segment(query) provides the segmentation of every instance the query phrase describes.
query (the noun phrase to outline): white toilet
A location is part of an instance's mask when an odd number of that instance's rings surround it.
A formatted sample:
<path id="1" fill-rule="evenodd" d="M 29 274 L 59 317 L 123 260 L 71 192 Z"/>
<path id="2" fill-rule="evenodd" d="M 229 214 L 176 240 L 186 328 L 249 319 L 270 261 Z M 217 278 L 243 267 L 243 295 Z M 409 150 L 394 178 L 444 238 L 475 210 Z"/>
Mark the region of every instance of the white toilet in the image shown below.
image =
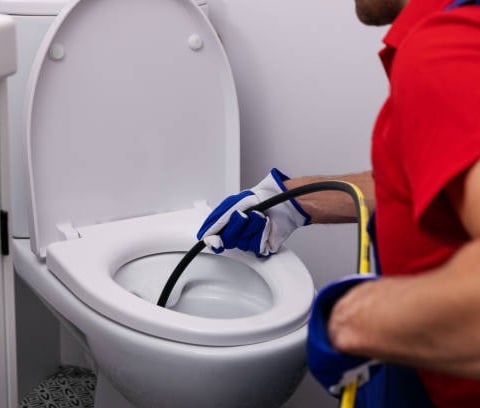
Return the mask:
<path id="1" fill-rule="evenodd" d="M 209 206 L 239 189 L 239 128 L 235 87 L 227 58 L 217 35 L 199 5 L 191 0 L 79 0 L 66 5 L 54 20 L 36 53 L 26 90 L 23 126 L 24 142 L 16 141 L 27 158 L 29 231 L 31 239 L 13 239 L 13 254 L 16 271 L 74 333 L 95 361 L 98 378 L 95 408 L 163 407 L 167 408 L 200 407 L 279 407 L 289 398 L 304 374 L 306 326 L 314 289 L 309 273 L 297 257 L 286 249 L 265 260 L 234 249 L 221 256 L 205 253 L 195 259 L 177 285 L 166 308 L 156 306 L 157 299 L 169 275 L 182 256 L 195 242 L 195 233 L 209 211 Z"/>

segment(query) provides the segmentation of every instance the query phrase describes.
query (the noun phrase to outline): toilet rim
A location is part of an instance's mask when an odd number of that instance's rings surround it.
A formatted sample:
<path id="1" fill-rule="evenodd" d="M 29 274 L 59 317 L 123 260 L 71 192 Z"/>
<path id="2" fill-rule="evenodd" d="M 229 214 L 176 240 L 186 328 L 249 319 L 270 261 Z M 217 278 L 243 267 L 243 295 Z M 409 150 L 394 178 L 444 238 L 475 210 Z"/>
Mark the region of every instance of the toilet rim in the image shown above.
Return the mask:
<path id="1" fill-rule="evenodd" d="M 281 337 L 304 326 L 308 318 L 314 294 L 313 282 L 303 263 L 290 251 L 283 249 L 268 259 L 260 259 L 240 251 L 230 251 L 228 256 L 247 265 L 262 277 L 272 292 L 274 301 L 272 307 L 264 312 L 252 316 L 229 319 L 207 318 L 185 314 L 159 307 L 136 296 L 119 285 L 113 278 L 116 272 L 127 263 L 149 255 L 173 252 L 186 252 L 194 242 L 194 233 L 205 216 L 205 209 L 193 208 L 173 212 L 106 223 L 79 229 L 81 238 L 54 243 L 48 247 L 46 261 L 48 269 L 77 297 L 84 303 L 109 319 L 137 331 L 165 339 L 185 343 L 210 346 L 237 346 L 258 343 Z"/>

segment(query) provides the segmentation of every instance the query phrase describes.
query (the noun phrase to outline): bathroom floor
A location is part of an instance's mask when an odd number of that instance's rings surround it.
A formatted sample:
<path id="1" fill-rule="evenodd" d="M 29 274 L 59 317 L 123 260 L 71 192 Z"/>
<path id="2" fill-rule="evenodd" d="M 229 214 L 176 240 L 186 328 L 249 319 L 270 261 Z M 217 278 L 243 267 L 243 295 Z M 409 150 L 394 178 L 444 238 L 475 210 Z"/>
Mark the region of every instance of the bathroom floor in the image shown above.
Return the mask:
<path id="1" fill-rule="evenodd" d="M 93 408 L 96 383 L 96 376 L 92 371 L 82 368 L 70 366 L 61 367 L 57 373 L 43 381 L 32 391 L 26 395 L 19 405 L 19 408 Z"/>

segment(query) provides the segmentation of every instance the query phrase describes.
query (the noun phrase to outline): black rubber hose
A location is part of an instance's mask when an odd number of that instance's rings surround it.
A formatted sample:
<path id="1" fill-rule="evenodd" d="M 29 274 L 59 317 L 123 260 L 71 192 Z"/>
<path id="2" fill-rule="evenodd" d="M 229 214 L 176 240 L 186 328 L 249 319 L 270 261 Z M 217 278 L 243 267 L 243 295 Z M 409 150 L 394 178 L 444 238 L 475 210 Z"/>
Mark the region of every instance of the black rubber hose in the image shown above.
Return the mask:
<path id="1" fill-rule="evenodd" d="M 355 204 L 357 213 L 360 218 L 361 205 L 359 196 L 353 187 L 349 183 L 338 181 L 326 181 L 322 182 L 318 182 L 305 185 L 283 192 L 253 206 L 247 209 L 245 212 L 257 211 L 262 212 L 276 205 L 293 198 L 315 192 L 324 191 L 342 191 L 349 194 L 352 198 Z M 176 283 L 184 271 L 190 263 L 206 246 L 203 241 L 198 241 L 184 256 L 174 270 L 167 281 L 156 304 L 164 308 Z M 358 222 L 359 236 L 361 236 L 362 225 Z M 359 239 L 358 262 L 360 264 L 360 241 Z"/>

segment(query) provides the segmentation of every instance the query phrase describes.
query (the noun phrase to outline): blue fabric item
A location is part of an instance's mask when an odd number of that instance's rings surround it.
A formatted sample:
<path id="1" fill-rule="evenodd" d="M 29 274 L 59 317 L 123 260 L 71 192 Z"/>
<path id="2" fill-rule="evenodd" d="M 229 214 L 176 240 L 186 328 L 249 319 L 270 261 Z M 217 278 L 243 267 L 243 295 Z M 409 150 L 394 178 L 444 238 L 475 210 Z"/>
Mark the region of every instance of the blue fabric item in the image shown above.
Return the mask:
<path id="1" fill-rule="evenodd" d="M 436 408 L 430 400 L 417 374 L 415 369 L 398 365 L 384 364 L 370 381 L 358 389 L 356 399 L 355 408 Z"/>
<path id="2" fill-rule="evenodd" d="M 382 274 L 381 267 L 379 259 L 378 250 L 377 237 L 376 237 L 375 212 L 373 212 L 369 220 L 367 227 L 367 231 L 369 235 L 373 251 L 373 255 L 375 268 L 375 272 L 378 276 Z"/>
<path id="3" fill-rule="evenodd" d="M 265 217 L 260 213 L 256 212 L 252 212 L 247 216 L 243 213 L 235 211 L 230 218 L 229 222 L 221 234 L 225 249 L 231 249 L 237 247 L 242 250 L 257 252 L 260 245 L 261 237 L 267 221 Z"/>
<path id="4" fill-rule="evenodd" d="M 237 203 L 242 200 L 246 197 L 254 194 L 252 191 L 246 190 L 234 195 L 228 197 L 219 204 L 215 209 L 207 218 L 202 225 L 200 229 L 197 234 L 197 239 L 201 240 L 201 238 L 209 228 L 217 222 L 220 217 Z"/>
<path id="5" fill-rule="evenodd" d="M 309 224 L 312 219 L 300 206 L 294 198 L 284 201 L 261 212 L 249 210 L 262 202 L 287 190 L 283 182 L 290 179 L 275 168 L 259 183 L 250 189 L 228 197 L 224 200 L 212 211 L 198 231 L 197 238 L 204 241 L 206 245 L 216 253 L 220 253 L 227 249 L 238 248 L 242 250 L 254 252 L 258 257 L 266 257 L 278 251 L 283 243 L 296 228 Z"/>
<path id="6" fill-rule="evenodd" d="M 308 328 L 307 349 L 307 358 L 309 369 L 317 380 L 324 386 L 327 391 L 331 391 L 331 387 L 339 383 L 345 372 L 369 362 L 370 358 L 347 355 L 332 348 L 327 331 L 328 318 L 335 303 L 353 287 L 364 282 L 380 278 L 374 274 L 349 276 L 328 285 L 320 291 L 314 302 Z M 435 408 L 430 400 L 414 368 L 388 364 L 380 364 L 369 367 L 370 380 L 358 389 L 354 408 Z"/>
<path id="7" fill-rule="evenodd" d="M 226 249 L 231 249 L 237 247 L 243 250 L 250 251 L 257 253 L 259 249 L 263 231 L 267 221 L 263 215 L 257 212 L 252 212 L 247 215 L 239 211 L 233 211 L 228 222 L 223 229 L 220 234 L 222 245 L 218 247 L 210 247 L 217 254 L 221 253 Z M 247 197 L 255 195 L 252 191 L 246 190 L 232 196 L 227 197 L 205 220 L 197 234 L 197 239 L 201 239 L 208 229 L 212 227 L 223 215 L 238 203 Z"/>
<path id="8" fill-rule="evenodd" d="M 276 168 L 271 169 L 271 174 L 275 181 L 276 181 L 282 192 L 286 192 L 288 189 L 285 187 L 284 182 L 291 179 Z M 311 217 L 299 204 L 295 198 L 292 198 L 290 201 L 297 211 L 304 216 L 305 220 L 304 225 L 309 225 L 311 222 Z"/>
<path id="9" fill-rule="evenodd" d="M 345 372 L 367 363 L 372 360 L 365 357 L 349 355 L 340 352 L 334 349 L 331 344 L 328 336 L 327 327 L 328 320 L 332 309 L 336 302 L 353 287 L 366 282 L 378 279 L 377 275 L 371 274 L 348 276 L 332 283 L 323 288 L 316 297 L 314 301 L 308 327 L 307 348 L 307 360 L 309 368 L 314 377 L 330 392 L 332 387 L 337 385 L 341 380 Z M 378 370 L 379 365 L 370 368 L 373 371 Z"/>
<path id="10" fill-rule="evenodd" d="M 457 0 L 455 1 L 446 7 L 446 10 L 451 10 L 458 7 L 466 5 L 478 5 L 480 4 L 480 0 Z"/>

